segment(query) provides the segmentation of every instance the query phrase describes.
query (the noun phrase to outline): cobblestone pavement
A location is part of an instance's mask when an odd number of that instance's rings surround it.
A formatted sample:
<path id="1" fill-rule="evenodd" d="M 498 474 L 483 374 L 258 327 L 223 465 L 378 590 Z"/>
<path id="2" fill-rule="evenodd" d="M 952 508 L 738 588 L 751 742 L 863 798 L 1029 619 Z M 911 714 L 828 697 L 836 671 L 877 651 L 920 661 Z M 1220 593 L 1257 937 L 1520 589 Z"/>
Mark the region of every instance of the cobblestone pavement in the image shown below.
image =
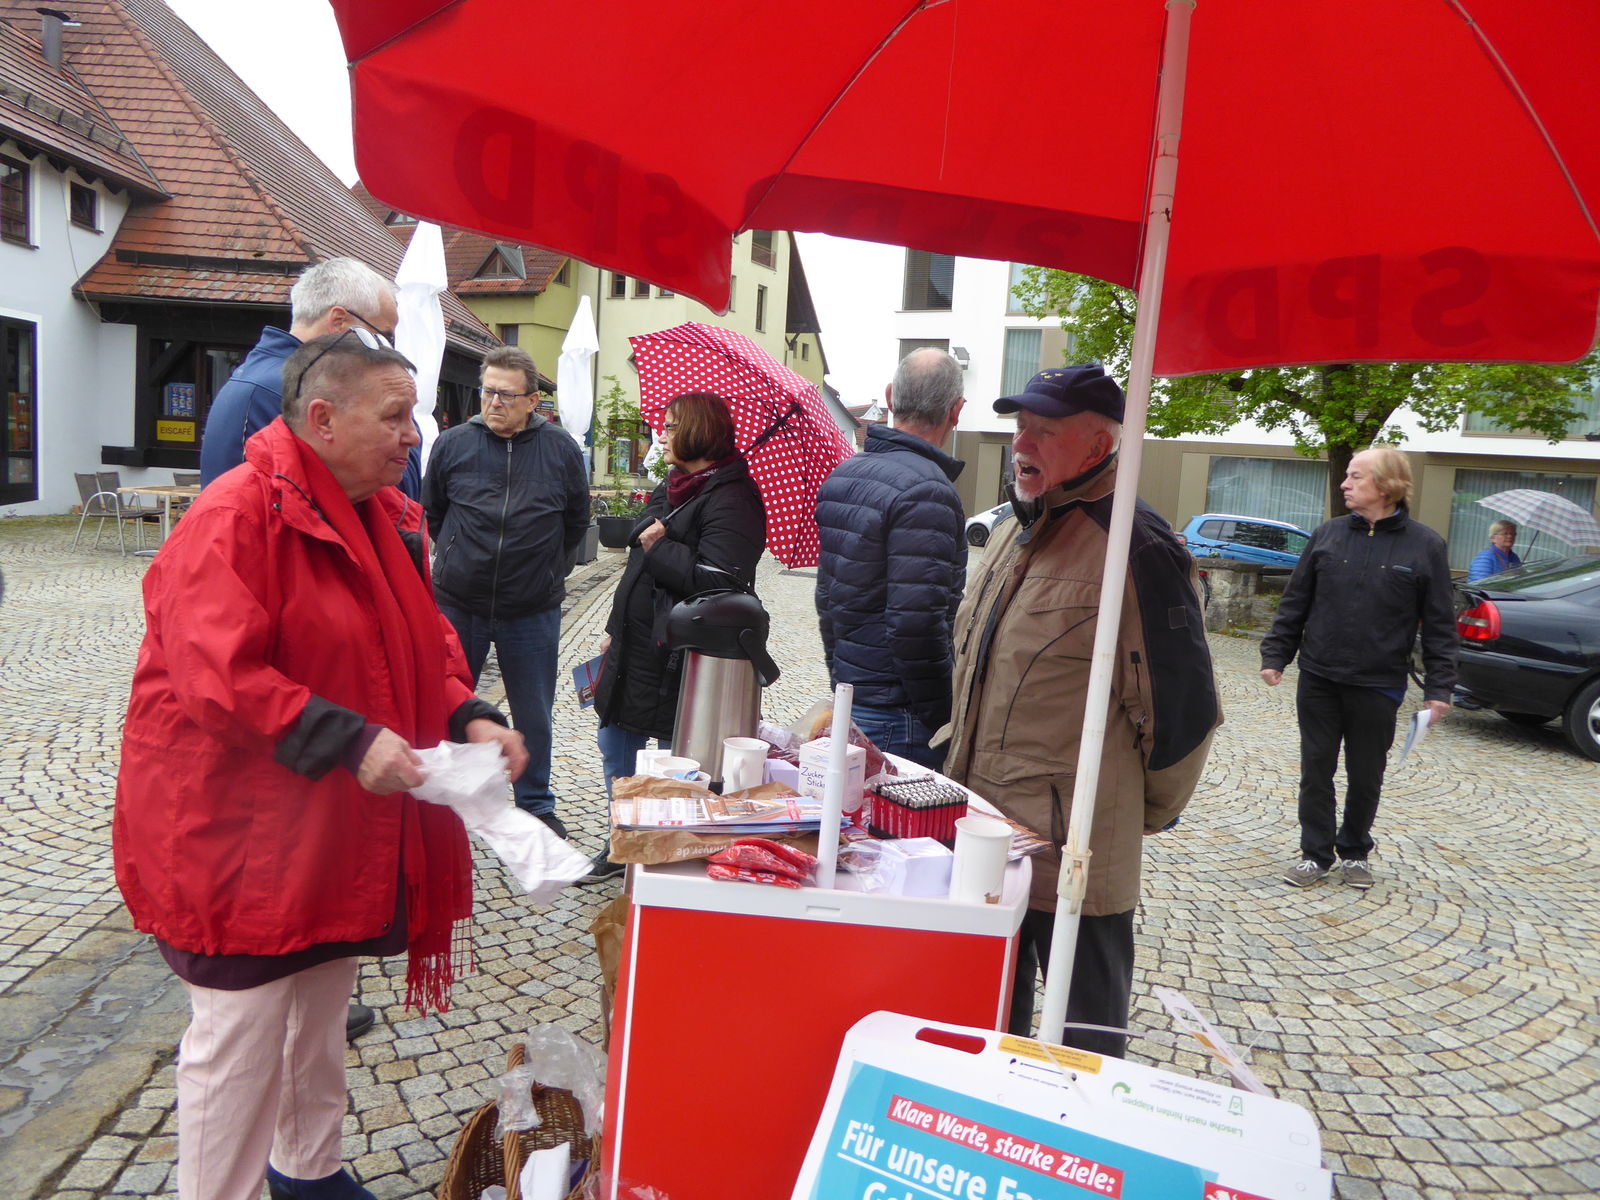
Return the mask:
<path id="1" fill-rule="evenodd" d="M 1201 789 L 1178 830 L 1150 841 L 1140 926 L 1135 1022 L 1153 1033 L 1135 1042 L 1134 1056 L 1190 1074 L 1211 1074 L 1207 1060 L 1164 1037 L 1170 1026 L 1147 991 L 1157 984 L 1184 990 L 1247 1054 L 1268 1088 L 1316 1114 L 1339 1195 L 1350 1200 L 1600 1194 L 1600 855 L 1600 766 L 1573 756 L 1553 730 L 1518 729 L 1488 714 L 1456 712 L 1405 767 L 1392 768 L 1378 822 L 1377 885 L 1366 894 L 1328 882 L 1299 891 L 1278 880 L 1296 845 L 1293 686 L 1261 687 L 1252 640 L 1213 638 L 1227 715 Z M 119 726 L 142 624 L 138 586 L 146 562 L 105 549 L 69 552 L 70 522 L 46 519 L 0 522 L 0 660 L 5 665 L 0 746 L 0 1197 L 72 1200 L 173 1195 L 173 1047 L 185 1020 L 183 996 L 146 939 L 131 931 L 111 878 L 108 841 Z M 599 1041 L 598 972 L 586 928 L 618 885 L 570 889 L 548 908 L 533 908 L 511 893 L 501 870 L 479 853 L 476 975 L 459 984 L 451 1013 L 419 1019 L 399 1006 L 400 962 L 363 964 L 360 997 L 381 1010 L 380 1023 L 351 1049 L 344 1156 L 380 1200 L 432 1195 L 454 1137 L 517 1034 L 545 1020 Z M 766 697 L 768 718 L 794 720 L 825 688 L 810 606 L 811 576 L 765 564 L 761 580 L 784 676 Z M 565 818 L 585 852 L 598 847 L 603 798 L 591 715 L 562 694 L 553 774 Z M 564 630 L 564 668 L 592 655 L 621 555 L 607 552 L 574 575 Z"/>

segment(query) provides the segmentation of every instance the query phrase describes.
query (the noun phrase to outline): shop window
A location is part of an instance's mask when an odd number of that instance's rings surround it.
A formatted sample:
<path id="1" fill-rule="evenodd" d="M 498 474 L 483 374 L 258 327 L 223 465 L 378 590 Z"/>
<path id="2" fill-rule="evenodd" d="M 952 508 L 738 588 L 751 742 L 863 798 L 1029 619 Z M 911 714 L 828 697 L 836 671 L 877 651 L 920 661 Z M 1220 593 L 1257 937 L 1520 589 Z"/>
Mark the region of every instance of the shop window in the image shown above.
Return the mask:
<path id="1" fill-rule="evenodd" d="M 1451 568 L 1466 569 L 1474 556 L 1488 544 L 1488 530 L 1491 524 L 1504 516 L 1478 503 L 1483 498 L 1508 490 L 1525 489 L 1553 493 L 1589 512 L 1594 513 L 1597 487 L 1597 476 L 1526 471 L 1457 469 L 1455 473 L 1448 538 L 1448 558 Z M 1575 552 L 1575 548 L 1548 535 L 1539 535 L 1536 541 L 1532 530 L 1519 528 L 1514 550 L 1526 562 L 1563 557 Z"/>
<path id="2" fill-rule="evenodd" d="M 1307 530 L 1313 530 L 1324 521 L 1328 497 L 1328 468 L 1326 463 L 1294 458 L 1243 458 L 1216 456 L 1211 460 L 1206 499 L 1206 511 L 1237 516 L 1261 517 L 1286 522 Z"/>

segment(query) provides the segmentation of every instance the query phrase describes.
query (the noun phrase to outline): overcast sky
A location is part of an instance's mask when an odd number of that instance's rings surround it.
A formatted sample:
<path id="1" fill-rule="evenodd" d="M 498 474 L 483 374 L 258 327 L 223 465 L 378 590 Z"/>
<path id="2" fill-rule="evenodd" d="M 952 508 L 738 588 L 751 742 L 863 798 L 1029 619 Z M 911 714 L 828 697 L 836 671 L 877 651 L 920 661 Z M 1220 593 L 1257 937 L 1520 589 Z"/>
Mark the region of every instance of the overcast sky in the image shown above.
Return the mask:
<path id="1" fill-rule="evenodd" d="M 347 184 L 356 179 L 351 133 L 347 74 L 332 9 L 322 0 L 166 0 L 171 6 Z M 824 348 L 830 369 L 828 379 L 848 404 L 866 403 L 881 396 L 895 365 L 893 314 L 897 303 L 902 258 L 899 249 L 817 235 L 801 235 L 801 252 L 822 327 Z"/>

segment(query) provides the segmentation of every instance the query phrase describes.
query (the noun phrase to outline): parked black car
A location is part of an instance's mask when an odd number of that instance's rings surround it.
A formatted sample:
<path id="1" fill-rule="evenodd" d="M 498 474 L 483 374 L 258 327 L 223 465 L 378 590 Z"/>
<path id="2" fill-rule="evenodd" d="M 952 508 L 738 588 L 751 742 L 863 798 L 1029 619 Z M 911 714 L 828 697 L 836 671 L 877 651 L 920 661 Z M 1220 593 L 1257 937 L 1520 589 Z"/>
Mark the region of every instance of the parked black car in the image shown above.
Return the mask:
<path id="1" fill-rule="evenodd" d="M 1560 718 L 1567 741 L 1582 755 L 1600 761 L 1600 555 L 1590 554 L 1530 566 L 1456 587 L 1462 603 L 1458 616 L 1460 686 L 1468 701 L 1493 710 L 1506 719 L 1520 724 L 1541 725 Z"/>

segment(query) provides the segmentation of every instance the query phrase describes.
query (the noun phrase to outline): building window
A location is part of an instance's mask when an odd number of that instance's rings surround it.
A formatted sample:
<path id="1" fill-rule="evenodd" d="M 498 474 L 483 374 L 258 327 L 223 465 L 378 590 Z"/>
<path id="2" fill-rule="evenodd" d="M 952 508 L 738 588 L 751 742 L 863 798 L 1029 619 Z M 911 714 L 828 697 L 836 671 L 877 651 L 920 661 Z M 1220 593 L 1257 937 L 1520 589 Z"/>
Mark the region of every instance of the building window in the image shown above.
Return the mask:
<path id="1" fill-rule="evenodd" d="M 766 321 L 767 286 L 758 284 L 756 292 L 755 329 L 759 332 L 765 332 Z"/>
<path id="2" fill-rule="evenodd" d="M 769 230 L 752 230 L 751 235 L 751 261 L 757 265 L 776 269 L 776 255 L 774 247 L 774 232 Z"/>
<path id="3" fill-rule="evenodd" d="M 659 288 L 657 294 L 658 298 L 673 298 L 676 294 L 675 292 L 665 288 Z"/>
<path id="4" fill-rule="evenodd" d="M 737 275 L 730 277 L 728 301 L 728 312 L 732 312 L 736 310 Z"/>
<path id="5" fill-rule="evenodd" d="M 1592 434 L 1600 438 L 1600 381 L 1572 396 L 1571 401 L 1581 414 L 1565 434 L 1568 439 L 1580 439 Z M 1505 436 L 1544 436 L 1533 431 L 1506 426 L 1481 413 L 1471 411 L 1465 415 L 1463 428 L 1465 433 Z"/>
<path id="6" fill-rule="evenodd" d="M 570 286 L 570 274 L 571 260 L 565 260 L 553 278 L 552 283 L 557 285 L 566 286 Z"/>
<path id="7" fill-rule="evenodd" d="M 1328 468 L 1326 463 L 1294 458 L 1249 458 L 1214 456 L 1211 460 L 1206 499 L 1206 511 L 1237 516 L 1262 517 L 1286 522 L 1313 531 L 1323 521 L 1328 499 Z"/>
<path id="8" fill-rule="evenodd" d="M 627 278 L 624 274 L 613 273 L 611 279 L 610 298 L 625 298 L 627 294 Z"/>
<path id="9" fill-rule="evenodd" d="M 1006 396 L 1016 395 L 1024 390 L 1028 382 L 1041 369 L 1042 345 L 1042 329 L 1009 329 L 1005 330 L 1001 395 Z"/>
<path id="10" fill-rule="evenodd" d="M 0 238 L 30 245 L 30 167 L 25 163 L 0 155 Z"/>
<path id="11" fill-rule="evenodd" d="M 497 324 L 497 333 L 501 341 L 508 346 L 514 346 L 518 345 L 519 332 L 520 326 L 516 324 Z"/>
<path id="12" fill-rule="evenodd" d="M 908 249 L 906 255 L 902 309 L 910 311 L 948 311 L 952 308 L 954 260 L 952 256 Z"/>
<path id="13" fill-rule="evenodd" d="M 69 213 L 71 221 L 75 224 L 91 230 L 99 231 L 98 210 L 98 194 L 92 187 L 77 183 L 69 183 Z"/>
<path id="14" fill-rule="evenodd" d="M 1553 493 L 1592 513 L 1595 507 L 1597 478 L 1592 476 L 1507 470 L 1479 470 L 1457 469 L 1455 473 L 1448 539 L 1448 563 L 1454 569 L 1464 569 L 1470 566 L 1472 558 L 1488 544 L 1488 530 L 1491 524 L 1504 516 L 1478 503 L 1483 498 L 1511 489 L 1527 489 Z M 1574 553 L 1576 549 L 1559 540 L 1544 534 L 1533 542 L 1533 530 L 1519 527 L 1514 550 L 1525 561 L 1551 560 Z"/>
<path id="15" fill-rule="evenodd" d="M 809 356 L 810 346 L 809 342 L 802 342 L 800 348 L 802 361 L 809 361 Z"/>
<path id="16" fill-rule="evenodd" d="M 1006 311 L 1008 315 L 1021 315 L 1023 311 L 1017 292 L 1018 288 L 1022 286 L 1023 281 L 1022 274 L 1026 268 L 1025 264 L 1011 263 L 1008 282 Z"/>
<path id="17" fill-rule="evenodd" d="M 634 282 L 634 288 L 633 292 L 634 298 L 649 298 L 652 293 L 651 284 L 640 278 L 636 278 Z"/>
<path id="18" fill-rule="evenodd" d="M 919 349 L 930 348 L 938 349 L 948 352 L 950 344 L 948 339 L 899 339 L 899 358 L 902 360 L 908 355 Z"/>
<path id="19" fill-rule="evenodd" d="M 391 211 L 386 219 L 385 224 L 391 227 L 401 227 L 414 226 L 418 223 L 415 217 L 399 211 Z"/>
<path id="20" fill-rule="evenodd" d="M 25 322 L 0 317 L 0 398 L 5 404 L 4 421 L 0 425 L 0 503 L 17 503 L 38 499 L 36 437 L 35 325 Z"/>

